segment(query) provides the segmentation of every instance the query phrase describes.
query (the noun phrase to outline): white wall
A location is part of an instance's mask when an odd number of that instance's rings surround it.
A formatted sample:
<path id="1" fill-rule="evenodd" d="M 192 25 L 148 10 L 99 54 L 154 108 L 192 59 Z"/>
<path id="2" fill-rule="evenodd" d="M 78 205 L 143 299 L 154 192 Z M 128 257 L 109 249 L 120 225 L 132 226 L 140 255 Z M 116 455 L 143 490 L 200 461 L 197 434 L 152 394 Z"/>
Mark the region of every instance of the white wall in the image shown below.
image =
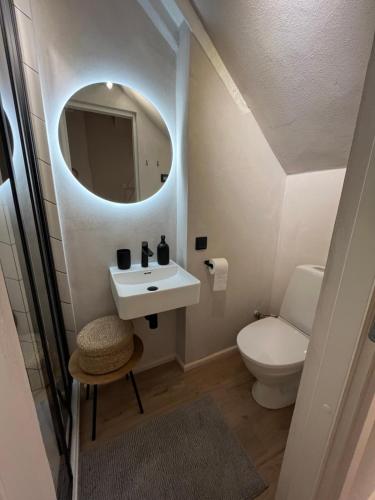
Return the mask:
<path id="1" fill-rule="evenodd" d="M 243 114 L 237 106 L 193 35 L 191 41 L 188 142 L 189 187 L 188 202 L 188 269 L 201 280 L 201 299 L 199 304 L 187 309 L 186 348 L 185 362 L 189 362 L 234 345 L 238 331 L 253 319 L 254 308 L 268 309 L 271 287 L 285 175 L 251 113 Z M 213 292 L 210 277 L 203 261 L 211 257 L 226 257 L 229 262 L 229 273 L 228 288 L 226 292 Z M 194 251 L 195 236 L 208 236 L 208 249 L 204 251 Z"/>
<path id="2" fill-rule="evenodd" d="M 326 1 L 256 0 L 192 0 L 210 36 L 235 80 L 247 103 L 251 108 L 282 165 L 288 173 L 297 173 L 342 167 L 347 163 L 368 60 L 374 35 L 375 17 L 375 2 L 371 0 L 330 0 Z"/>
<path id="3" fill-rule="evenodd" d="M 237 332 L 253 319 L 253 309 L 269 310 L 271 295 L 273 307 L 282 295 L 287 279 L 285 269 L 292 268 L 311 246 L 298 219 L 290 220 L 286 200 L 291 200 L 290 211 L 303 201 L 304 178 L 290 177 L 287 183 L 287 195 L 284 200 L 285 174 L 251 113 L 244 114 L 237 106 L 194 37 L 190 56 L 188 40 L 190 33 L 181 31 L 180 83 L 176 99 L 185 107 L 180 114 L 178 149 L 179 162 L 183 161 L 186 147 L 186 168 L 179 172 L 179 191 L 182 201 L 187 194 L 186 176 L 188 176 L 188 213 L 179 205 L 179 221 L 176 220 L 176 167 L 172 170 L 166 185 L 156 195 L 142 203 L 124 206 L 104 201 L 84 189 L 72 176 L 65 165 L 59 149 L 57 129 L 60 111 L 68 98 L 84 85 L 109 80 L 135 88 L 157 106 L 166 122 L 175 145 L 176 57 L 136 2 L 124 3 L 115 0 L 110 10 L 99 0 L 82 2 L 34 0 L 34 11 L 48 132 L 74 307 L 78 330 L 93 318 L 115 311 L 109 285 L 108 266 L 114 264 L 116 248 L 130 247 L 134 263 L 140 260 L 140 242 L 146 238 L 154 250 L 162 233 L 167 235 L 172 258 L 176 257 L 176 229 L 178 225 L 180 247 L 179 258 L 202 283 L 200 304 L 186 310 L 186 317 L 179 318 L 178 335 L 178 353 L 184 362 L 189 362 L 234 345 Z M 176 313 L 161 314 L 158 335 L 148 330 L 143 319 L 137 321 L 137 329 L 146 343 L 145 358 L 149 364 L 175 355 Z M 203 263 L 204 258 L 226 256 L 230 267 L 227 293 L 212 293 L 210 277 Z M 319 240 L 320 259 L 326 258 L 335 212 L 330 209 L 331 219 L 313 227 L 309 233 Z M 282 243 L 290 232 L 299 234 L 302 242 L 295 257 L 291 258 Z M 322 182 L 326 206 L 333 207 L 336 203 L 333 179 Z M 208 235 L 208 249 L 204 252 L 194 251 L 195 236 Z M 189 90 L 186 87 L 186 55 L 190 58 Z M 318 213 L 321 200 L 311 196 L 311 206 Z M 183 243 L 187 218 L 187 255 Z M 283 205 L 283 228 L 278 238 Z M 276 278 L 272 287 L 277 248 Z M 313 173 L 311 179 L 318 179 L 320 173 Z"/>
<path id="4" fill-rule="evenodd" d="M 174 53 L 136 2 L 111 1 L 111 7 L 99 0 L 68 1 L 50 0 L 35 0 L 32 5 L 49 144 L 62 226 L 63 238 L 77 326 L 78 330 L 89 321 L 102 315 L 116 312 L 110 289 L 108 267 L 116 262 L 116 248 L 131 248 L 133 263 L 140 260 L 141 240 L 148 240 L 151 248 L 156 249 L 161 234 L 166 234 L 171 250 L 171 257 L 175 257 L 176 239 L 176 222 L 175 171 L 173 167 L 167 182 L 157 194 L 140 204 L 121 205 L 101 200 L 83 188 L 66 168 L 58 145 L 58 124 L 60 112 L 68 98 L 84 85 L 100 81 L 114 81 L 135 88 L 158 107 L 171 133 L 174 143 L 175 125 L 175 83 L 176 65 Z M 173 355 L 175 350 L 175 313 L 168 313 L 160 322 L 162 326 L 158 332 L 159 357 Z M 149 330 L 143 336 L 145 343 L 145 360 L 149 355 Z"/>
<path id="5" fill-rule="evenodd" d="M 302 264 L 312 264 L 325 265 L 327 258 L 341 193 L 346 169 L 335 169 L 287 176 L 283 201 L 277 255 L 275 263 L 271 303 L 271 312 L 278 314 L 285 291 L 291 274 L 296 266 Z"/>

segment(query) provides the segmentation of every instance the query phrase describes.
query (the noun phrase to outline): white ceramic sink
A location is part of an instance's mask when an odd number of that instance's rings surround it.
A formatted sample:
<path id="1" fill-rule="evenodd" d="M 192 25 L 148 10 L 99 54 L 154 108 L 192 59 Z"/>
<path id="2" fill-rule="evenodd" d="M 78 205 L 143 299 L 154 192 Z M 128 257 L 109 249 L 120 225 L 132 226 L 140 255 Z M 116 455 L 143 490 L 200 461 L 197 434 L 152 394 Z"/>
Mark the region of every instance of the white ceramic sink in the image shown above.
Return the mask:
<path id="1" fill-rule="evenodd" d="M 144 268 L 139 264 L 133 265 L 129 270 L 121 270 L 116 266 L 110 267 L 110 279 L 112 292 L 120 318 L 126 320 L 140 317 L 169 310 L 197 304 L 200 296 L 200 281 L 173 261 L 167 265 L 161 266 L 154 262 L 150 262 L 149 267 Z"/>

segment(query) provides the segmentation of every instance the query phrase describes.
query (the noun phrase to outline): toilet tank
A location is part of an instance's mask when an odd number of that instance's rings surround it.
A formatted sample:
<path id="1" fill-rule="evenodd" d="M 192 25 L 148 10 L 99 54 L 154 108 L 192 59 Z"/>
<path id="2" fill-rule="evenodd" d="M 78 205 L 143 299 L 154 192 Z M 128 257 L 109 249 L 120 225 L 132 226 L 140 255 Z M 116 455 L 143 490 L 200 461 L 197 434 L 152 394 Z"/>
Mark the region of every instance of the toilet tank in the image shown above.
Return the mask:
<path id="1" fill-rule="evenodd" d="M 315 265 L 301 265 L 296 267 L 290 279 L 282 304 L 280 312 L 280 317 L 292 324 L 307 335 L 311 334 L 314 319 L 321 288 L 322 281 L 324 273 L 324 267 Z"/>

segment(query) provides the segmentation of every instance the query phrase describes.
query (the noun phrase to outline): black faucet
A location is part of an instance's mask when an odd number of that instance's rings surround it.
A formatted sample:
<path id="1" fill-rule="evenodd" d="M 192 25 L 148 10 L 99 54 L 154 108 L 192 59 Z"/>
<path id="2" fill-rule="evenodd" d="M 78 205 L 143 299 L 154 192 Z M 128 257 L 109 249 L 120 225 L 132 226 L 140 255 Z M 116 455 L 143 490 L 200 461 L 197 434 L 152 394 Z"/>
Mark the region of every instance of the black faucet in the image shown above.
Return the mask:
<path id="1" fill-rule="evenodd" d="M 153 256 L 153 252 L 149 249 L 147 240 L 142 242 L 141 261 L 141 266 L 144 267 L 148 267 L 148 259 Z"/>

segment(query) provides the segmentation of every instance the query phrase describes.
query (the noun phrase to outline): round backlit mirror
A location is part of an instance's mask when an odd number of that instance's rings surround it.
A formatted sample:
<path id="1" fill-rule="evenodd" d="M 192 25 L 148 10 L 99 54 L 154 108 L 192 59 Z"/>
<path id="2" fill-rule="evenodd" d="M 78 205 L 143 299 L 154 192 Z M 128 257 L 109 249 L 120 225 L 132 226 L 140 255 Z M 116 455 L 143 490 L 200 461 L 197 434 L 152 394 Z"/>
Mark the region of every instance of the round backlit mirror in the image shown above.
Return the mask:
<path id="1" fill-rule="evenodd" d="M 158 110 L 152 103 L 135 90 L 117 83 L 106 82 L 86 86 L 74 94 L 66 104 L 60 118 L 59 129 L 59 138 L 61 150 L 65 160 L 72 173 L 81 184 L 96 195 L 108 200 L 121 203 L 131 203 L 141 201 L 155 194 L 167 180 L 172 162 L 172 148 L 170 136 L 166 125 Z"/>

